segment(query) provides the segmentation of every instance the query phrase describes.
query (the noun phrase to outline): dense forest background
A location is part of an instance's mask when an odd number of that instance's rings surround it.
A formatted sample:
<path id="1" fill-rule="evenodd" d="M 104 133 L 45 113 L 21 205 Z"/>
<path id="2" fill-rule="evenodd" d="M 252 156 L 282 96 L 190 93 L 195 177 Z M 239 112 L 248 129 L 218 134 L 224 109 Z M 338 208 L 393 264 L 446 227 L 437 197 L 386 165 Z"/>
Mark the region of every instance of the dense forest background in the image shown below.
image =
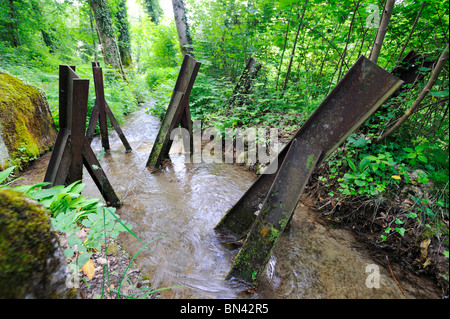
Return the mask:
<path id="1" fill-rule="evenodd" d="M 54 119 L 58 123 L 58 64 L 77 65 L 77 74 L 84 78 L 92 78 L 91 61 L 98 61 L 105 67 L 106 100 L 120 122 L 142 103 L 153 101 L 150 112 L 162 118 L 171 95 L 183 54 L 189 53 L 202 63 L 190 100 L 192 117 L 218 129 L 258 126 L 279 128 L 280 138 L 289 138 L 322 101 L 360 55 L 364 55 L 388 71 L 400 76 L 405 82 L 399 91 L 391 98 L 318 169 L 309 186 L 319 200 L 319 205 L 336 222 L 360 219 L 359 228 L 370 227 L 378 244 L 399 251 L 409 243 L 414 243 L 416 251 L 402 254 L 418 261 L 414 266 L 426 271 L 437 268 L 439 258 L 446 258 L 447 268 L 439 272 L 439 280 L 448 281 L 449 97 L 448 49 L 449 27 L 449 5 L 447 0 L 416 1 L 338 0 L 216 0 L 161 0 L 1 0 L 0 5 L 0 69 L 21 78 L 38 87 L 46 94 Z M 236 83 L 251 56 L 260 64 L 250 89 L 238 90 Z M 434 257 L 420 259 L 420 245 L 430 239 L 436 249 Z M 95 96 L 92 80 L 88 106 L 91 112 Z"/>

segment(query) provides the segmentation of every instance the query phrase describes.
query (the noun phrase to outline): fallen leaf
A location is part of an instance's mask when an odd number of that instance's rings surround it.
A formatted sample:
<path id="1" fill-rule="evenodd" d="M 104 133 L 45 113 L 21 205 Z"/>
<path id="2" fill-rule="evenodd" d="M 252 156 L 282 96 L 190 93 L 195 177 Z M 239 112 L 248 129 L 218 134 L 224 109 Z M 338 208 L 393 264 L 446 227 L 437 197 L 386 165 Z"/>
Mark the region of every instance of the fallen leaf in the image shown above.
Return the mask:
<path id="1" fill-rule="evenodd" d="M 392 175 L 391 178 L 398 180 L 402 179 L 401 178 L 400 176 L 396 175 Z"/>
<path id="2" fill-rule="evenodd" d="M 423 265 L 423 268 L 425 268 L 433 262 L 428 258 L 427 259 Z"/>
<path id="3" fill-rule="evenodd" d="M 426 259 L 427 257 L 428 252 L 428 248 L 431 242 L 431 239 L 428 239 L 424 240 L 420 243 L 421 259 Z"/>
<path id="4" fill-rule="evenodd" d="M 95 270 L 93 262 L 90 258 L 89 261 L 84 265 L 83 265 L 81 269 L 86 276 L 90 279 L 92 279 L 95 273 Z"/>

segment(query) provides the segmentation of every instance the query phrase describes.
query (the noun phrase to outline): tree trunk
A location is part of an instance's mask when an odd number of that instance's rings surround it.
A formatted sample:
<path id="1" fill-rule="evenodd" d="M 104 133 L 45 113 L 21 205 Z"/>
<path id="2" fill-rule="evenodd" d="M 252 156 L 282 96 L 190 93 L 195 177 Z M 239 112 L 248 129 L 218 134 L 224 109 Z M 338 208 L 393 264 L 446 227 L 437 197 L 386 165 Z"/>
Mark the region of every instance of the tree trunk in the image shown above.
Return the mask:
<path id="1" fill-rule="evenodd" d="M 43 18 L 43 15 L 40 6 L 41 5 L 37 2 L 31 1 L 31 6 L 35 14 L 35 17 L 37 22 L 39 26 L 40 31 L 42 35 L 43 40 L 45 44 L 48 48 L 50 53 L 54 53 L 54 45 L 53 41 L 52 36 L 48 31 L 47 25 L 46 24 Z"/>
<path id="2" fill-rule="evenodd" d="M 97 46 L 96 40 L 95 31 L 93 23 L 94 18 L 93 17 L 91 8 L 88 9 L 89 13 L 90 25 L 92 37 L 93 50 L 94 56 L 94 61 L 98 61 Z"/>
<path id="3" fill-rule="evenodd" d="M 243 105 L 245 101 L 247 96 L 251 93 L 251 89 L 253 81 L 258 74 L 262 66 L 262 64 L 256 60 L 252 56 L 249 60 L 238 81 L 233 92 L 233 95 L 228 102 L 228 109 L 233 109 L 239 107 Z"/>
<path id="4" fill-rule="evenodd" d="M 279 77 L 281 72 L 281 68 L 283 63 L 284 55 L 286 49 L 289 30 L 291 20 L 290 15 L 291 17 L 291 11 L 290 11 L 288 19 L 286 31 L 285 36 L 284 46 L 282 52 L 280 64 L 278 70 L 275 90 L 278 91 L 278 87 Z M 291 9 L 292 11 L 292 7 L 291 5 Z"/>
<path id="5" fill-rule="evenodd" d="M 190 35 L 189 28 L 187 21 L 186 11 L 185 6 L 183 0 L 172 0 L 173 9 L 174 13 L 174 17 L 178 35 L 180 47 L 181 51 L 183 55 L 188 54 L 193 56 L 192 39 Z"/>
<path id="6" fill-rule="evenodd" d="M 356 13 L 358 10 L 359 6 L 359 2 L 357 2 L 354 8 L 354 11 L 349 29 L 347 39 L 342 57 L 342 62 L 340 66 L 337 80 L 338 82 L 341 76 L 342 69 L 346 56 L 348 46 L 351 35 L 352 30 L 356 14 Z"/>
<path id="7" fill-rule="evenodd" d="M 159 0 L 144 0 L 145 11 L 146 11 L 151 21 L 155 23 L 157 26 L 161 20 L 162 14 L 163 16 L 163 11 L 160 6 L 159 4 Z"/>
<path id="8" fill-rule="evenodd" d="M 396 123 L 386 132 L 378 139 L 377 138 L 376 143 L 379 143 L 383 141 L 389 136 L 409 118 L 409 116 L 413 114 L 416 109 L 430 91 L 433 86 L 438 78 L 439 74 L 440 73 L 449 57 L 449 46 L 448 43 L 446 47 L 441 55 L 428 82 L 417 98 L 412 105 Z"/>
<path id="9" fill-rule="evenodd" d="M 369 58 L 372 62 L 377 63 L 378 59 L 384 39 L 392 13 L 395 2 L 395 0 L 386 0 L 385 7 L 380 25 L 378 30 L 377 35 L 372 48 L 372 51 Z"/>
<path id="10" fill-rule="evenodd" d="M 122 64 L 120 60 L 119 52 L 114 32 L 112 20 L 109 8 L 105 0 L 90 0 L 90 4 L 93 11 L 96 23 L 96 27 L 102 49 L 105 64 L 119 71 L 125 80 L 125 75 Z"/>
<path id="11" fill-rule="evenodd" d="M 131 44 L 129 30 L 129 26 L 127 12 L 126 0 L 120 0 L 118 6 L 118 10 L 116 14 L 116 25 L 119 32 L 118 45 L 119 52 L 122 64 L 124 68 L 130 67 L 132 62 L 131 57 Z"/>
<path id="12" fill-rule="evenodd" d="M 307 1 L 309 0 L 305 0 L 303 7 L 303 10 L 301 18 L 299 24 L 294 42 L 294 43 L 287 70 L 285 81 L 283 86 L 283 90 L 286 90 L 287 85 L 289 78 L 293 60 L 295 53 L 296 46 L 299 34 L 300 31 L 303 25 L 303 20 L 306 9 Z"/>
<path id="13" fill-rule="evenodd" d="M 408 37 L 405 42 L 399 55 L 397 59 L 396 65 L 400 62 L 405 49 L 413 33 L 418 22 L 420 16 L 423 10 L 426 3 L 425 0 L 422 4 L 420 9 L 414 21 L 410 32 Z"/>
<path id="14" fill-rule="evenodd" d="M 9 0 L 9 5 L 10 11 L 9 16 L 12 20 L 5 25 L 9 25 L 8 30 L 11 38 L 10 42 L 12 46 L 17 47 L 21 44 L 19 39 L 17 22 L 15 5 L 13 0 Z"/>

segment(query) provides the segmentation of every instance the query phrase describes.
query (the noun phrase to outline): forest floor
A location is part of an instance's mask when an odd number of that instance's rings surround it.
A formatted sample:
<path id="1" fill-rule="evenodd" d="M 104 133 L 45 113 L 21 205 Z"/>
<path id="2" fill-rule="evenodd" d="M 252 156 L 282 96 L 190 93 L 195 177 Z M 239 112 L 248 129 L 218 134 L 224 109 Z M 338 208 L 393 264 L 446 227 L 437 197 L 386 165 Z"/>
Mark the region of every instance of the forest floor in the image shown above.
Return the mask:
<path id="1" fill-rule="evenodd" d="M 93 272 L 91 278 L 88 277 L 89 272 L 83 269 L 79 272 L 80 280 L 80 286 L 78 290 L 81 298 L 86 299 L 154 299 L 158 298 L 158 293 L 146 294 L 152 290 L 150 281 L 140 270 L 135 263 L 131 261 L 130 255 L 128 254 L 117 240 L 110 238 L 107 247 L 108 254 L 105 253 L 105 249 L 95 252 L 91 258 Z"/>
<path id="2" fill-rule="evenodd" d="M 329 227 L 349 229 L 357 239 L 365 244 L 370 254 L 376 261 L 390 269 L 393 277 L 397 280 L 408 278 L 409 274 L 414 274 L 432 279 L 442 292 L 442 299 L 449 299 L 449 283 L 448 278 L 449 268 L 448 259 L 439 252 L 441 243 L 436 238 L 424 239 L 413 234 L 407 234 L 403 237 L 398 235 L 387 243 L 380 240 L 385 228 L 381 217 L 375 218 L 380 212 L 367 205 L 367 201 L 360 199 L 354 200 L 350 199 L 338 201 L 326 194 L 330 191 L 319 187 L 317 178 L 320 174 L 320 166 L 314 174 L 306 188 L 306 192 L 316 200 L 317 211 L 327 223 Z"/>
<path id="3" fill-rule="evenodd" d="M 449 279 L 448 281 L 449 268 L 448 259 L 440 252 L 442 243 L 435 237 L 425 237 L 414 231 L 406 232 L 403 237 L 397 234 L 385 242 L 380 239 L 386 227 L 386 215 L 382 212 L 393 211 L 400 211 L 404 198 L 396 199 L 394 206 L 387 208 L 377 202 L 376 198 L 358 197 L 345 197 L 338 200 L 329 195 L 331 189 L 321 187 L 318 176 L 325 176 L 326 166 L 322 164 L 314 172 L 306 188 L 309 195 L 315 198 L 318 212 L 326 220 L 330 227 L 350 229 L 357 239 L 366 244 L 371 254 L 380 264 L 384 265 L 390 269 L 395 279 L 392 269 L 396 269 L 397 276 L 405 277 L 410 273 L 431 278 L 442 291 L 442 298 L 448 299 Z"/>

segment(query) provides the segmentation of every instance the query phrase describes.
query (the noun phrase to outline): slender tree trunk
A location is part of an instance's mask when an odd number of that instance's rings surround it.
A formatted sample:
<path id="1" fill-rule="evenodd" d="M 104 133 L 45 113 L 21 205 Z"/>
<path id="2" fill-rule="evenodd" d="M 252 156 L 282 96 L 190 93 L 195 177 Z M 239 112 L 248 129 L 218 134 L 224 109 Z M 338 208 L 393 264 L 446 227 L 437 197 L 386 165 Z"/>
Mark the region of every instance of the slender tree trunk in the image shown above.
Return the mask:
<path id="1" fill-rule="evenodd" d="M 288 36 L 289 32 L 290 22 L 291 22 L 290 17 L 292 12 L 291 10 L 289 14 L 288 21 L 285 36 L 284 46 L 282 52 L 281 58 L 278 70 L 277 78 L 276 83 L 276 91 L 278 90 L 278 86 L 279 78 L 281 71 L 282 63 L 283 65 L 284 54 L 286 50 Z M 292 7 L 291 5 L 291 9 L 292 11 Z"/>
<path id="2" fill-rule="evenodd" d="M 340 25 L 338 24 L 337 24 L 334 29 L 333 33 L 334 35 L 332 39 L 333 40 L 329 40 L 322 35 L 321 33 L 316 31 L 317 34 L 322 37 L 322 39 L 329 43 L 332 48 L 335 48 L 339 55 L 341 53 L 334 47 L 333 42 L 336 32 Z M 322 77 L 323 68 L 329 52 L 329 47 L 327 47 L 324 58 L 323 58 L 320 69 L 318 79 Z M 316 30 L 314 29 L 310 29 L 314 31 Z"/>
<path id="3" fill-rule="evenodd" d="M 334 35 L 331 41 L 330 39 L 326 38 L 324 34 L 312 27 L 308 29 L 314 32 L 324 39 L 336 52 L 340 57 L 342 60 L 342 54 L 333 42 L 334 38 L 335 38 L 338 27 L 340 27 L 340 23 L 335 29 L 334 31 Z M 348 64 L 345 62 L 346 67 L 349 68 Z"/>
<path id="4" fill-rule="evenodd" d="M 305 0 L 303 7 L 303 10 L 301 18 L 299 24 L 294 42 L 294 43 L 288 66 L 284 84 L 283 86 L 283 90 L 286 90 L 287 85 L 289 78 L 293 60 L 295 53 L 296 46 L 298 39 L 299 33 L 301 29 L 303 26 L 303 20 L 306 9 L 307 3 L 308 0 Z"/>
<path id="5" fill-rule="evenodd" d="M 93 11 L 96 23 L 96 27 L 102 49 L 105 64 L 119 71 L 124 79 L 126 80 L 125 74 L 123 68 L 120 58 L 120 56 L 114 32 L 112 20 L 109 8 L 107 4 L 106 0 L 90 0 L 90 4 Z"/>
<path id="6" fill-rule="evenodd" d="M 400 62 L 405 49 L 412 35 L 417 24 L 421 14 L 423 10 L 426 3 L 427 2 L 423 1 L 420 9 L 414 21 L 410 32 L 405 42 L 397 59 L 396 65 L 397 64 Z"/>
<path id="7" fill-rule="evenodd" d="M 187 21 L 186 11 L 185 6 L 183 0 L 172 0 L 172 4 L 174 13 L 174 17 L 178 35 L 180 47 L 182 54 L 188 54 L 193 56 L 192 39 L 190 35 L 188 22 Z"/>
<path id="8" fill-rule="evenodd" d="M 368 32 L 369 28 L 365 28 L 363 34 L 362 42 L 361 43 L 358 53 L 357 57 L 361 56 L 363 47 L 364 45 L 365 40 L 367 32 Z"/>
<path id="9" fill-rule="evenodd" d="M 342 69 L 346 56 L 348 46 L 351 35 L 352 30 L 354 21 L 355 20 L 356 12 L 358 11 L 359 3 L 360 2 L 357 2 L 354 8 L 354 12 L 352 18 L 349 29 L 346 43 L 343 54 L 342 55 L 342 62 L 339 69 L 338 78 L 338 82 L 341 76 Z"/>
<path id="10" fill-rule="evenodd" d="M 370 60 L 375 63 L 377 63 L 378 59 L 385 36 L 388 28 L 388 26 L 392 13 L 395 2 L 395 0 L 386 0 L 385 7 L 379 28 L 377 34 L 376 38 L 373 45 L 371 54 L 370 55 Z"/>
<path id="11" fill-rule="evenodd" d="M 126 0 L 120 0 L 118 6 L 118 10 L 116 14 L 116 25 L 119 32 L 118 45 L 119 52 L 122 64 L 124 68 L 130 67 L 132 63 L 131 56 L 131 43 L 130 38 L 128 18 L 127 11 Z"/>
<path id="12" fill-rule="evenodd" d="M 379 143 L 383 141 L 389 136 L 409 118 L 409 116 L 413 114 L 416 109 L 427 95 L 428 94 L 438 78 L 439 74 L 440 73 L 449 57 L 449 45 L 447 44 L 446 48 L 442 53 L 427 84 L 426 85 L 412 105 L 396 123 L 378 139 L 377 138 L 376 143 Z"/>

